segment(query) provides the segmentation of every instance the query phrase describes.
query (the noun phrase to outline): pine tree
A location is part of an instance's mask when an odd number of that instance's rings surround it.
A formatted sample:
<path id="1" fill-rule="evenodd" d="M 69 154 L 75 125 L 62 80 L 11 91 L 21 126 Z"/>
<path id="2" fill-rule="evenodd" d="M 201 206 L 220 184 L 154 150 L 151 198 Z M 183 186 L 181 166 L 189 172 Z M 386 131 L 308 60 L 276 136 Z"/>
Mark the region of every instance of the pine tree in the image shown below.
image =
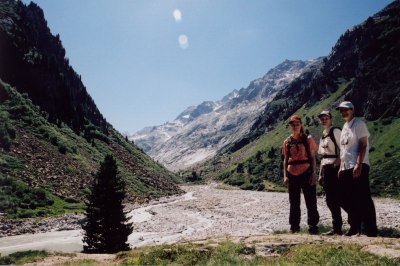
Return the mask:
<path id="1" fill-rule="evenodd" d="M 84 244 L 84 252 L 91 253 L 114 253 L 129 249 L 129 244 L 126 243 L 129 235 L 132 233 L 132 223 L 129 223 L 123 208 L 123 200 L 125 196 L 125 184 L 119 176 L 116 161 L 112 155 L 107 155 L 102 163 L 93 183 L 90 194 L 88 197 L 88 202 L 86 210 L 87 222 L 82 226 L 85 232 L 83 240 Z"/>

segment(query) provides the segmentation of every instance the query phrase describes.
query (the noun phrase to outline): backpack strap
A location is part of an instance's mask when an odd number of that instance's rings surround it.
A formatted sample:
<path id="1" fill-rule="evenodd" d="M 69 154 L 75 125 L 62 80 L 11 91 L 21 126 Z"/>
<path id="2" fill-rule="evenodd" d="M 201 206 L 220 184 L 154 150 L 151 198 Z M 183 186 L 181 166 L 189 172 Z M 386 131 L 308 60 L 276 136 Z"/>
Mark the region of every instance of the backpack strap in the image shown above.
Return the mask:
<path id="1" fill-rule="evenodd" d="M 335 157 L 329 157 L 332 158 L 339 158 L 339 147 L 336 141 L 334 134 L 334 130 L 337 129 L 341 129 L 338 127 L 331 127 L 331 128 L 328 135 L 329 135 L 329 136 L 334 144 L 335 148 Z M 329 158 L 328 156 L 327 158 Z"/>
<path id="2" fill-rule="evenodd" d="M 310 147 L 308 141 L 308 135 L 304 134 L 303 134 L 301 138 L 302 141 L 304 146 L 305 146 L 306 151 L 308 159 L 309 160 L 307 160 L 310 165 L 312 164 L 311 158 L 311 154 Z"/>

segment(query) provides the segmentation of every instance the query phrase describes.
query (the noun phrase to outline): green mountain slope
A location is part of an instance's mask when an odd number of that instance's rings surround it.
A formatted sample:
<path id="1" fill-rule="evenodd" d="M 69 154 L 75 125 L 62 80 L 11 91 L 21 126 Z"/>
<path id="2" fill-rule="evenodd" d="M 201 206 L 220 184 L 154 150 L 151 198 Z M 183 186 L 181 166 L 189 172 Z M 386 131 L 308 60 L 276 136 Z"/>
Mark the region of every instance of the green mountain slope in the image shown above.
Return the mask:
<path id="1" fill-rule="evenodd" d="M 82 136 L 77 135 L 65 124 L 56 125 L 49 122 L 47 113 L 40 110 L 38 106 L 33 105 L 31 100 L 26 95 L 22 95 L 13 88 L 0 80 L 0 168 L 1 172 L 0 179 L 9 178 L 22 181 L 32 188 L 41 188 L 54 195 L 77 202 L 83 199 L 95 172 L 106 154 L 114 154 L 117 159 L 120 173 L 128 184 L 127 188 L 129 201 L 142 201 L 151 198 L 179 193 L 180 191 L 176 184 L 179 180 L 175 175 L 156 163 L 114 129 L 110 127 L 108 136 L 101 133 L 89 121 L 86 126 L 89 130 L 91 137 L 91 142 Z M 11 198 L 6 198 L 2 201 L 0 196 L 0 210 L 5 211 L 5 206 Z M 5 193 L 8 187 L 1 187 L 0 192 Z M 20 197 L 25 197 L 23 192 Z"/>
<path id="2" fill-rule="evenodd" d="M 307 129 L 318 141 L 321 133 L 317 117 L 318 113 L 325 109 L 333 109 L 340 101 L 349 100 L 355 104 L 356 115 L 364 118 L 368 125 L 371 135 L 371 181 L 373 194 L 379 195 L 400 195 L 400 141 L 395 132 L 399 129 L 400 87 L 400 1 L 394 1 L 380 12 L 369 18 L 363 23 L 344 33 L 333 48 L 331 54 L 325 59 L 320 67 L 305 73 L 281 91 L 267 107 L 264 112 L 254 124 L 250 133 L 242 139 L 225 148 L 214 158 L 196 169 L 204 176 L 220 179 L 229 184 L 239 186 L 244 189 L 282 189 L 280 173 L 281 169 L 280 149 L 283 141 L 290 133 L 286 120 L 295 113 L 303 117 Z M 335 125 L 343 124 L 337 112 L 333 111 Z"/>

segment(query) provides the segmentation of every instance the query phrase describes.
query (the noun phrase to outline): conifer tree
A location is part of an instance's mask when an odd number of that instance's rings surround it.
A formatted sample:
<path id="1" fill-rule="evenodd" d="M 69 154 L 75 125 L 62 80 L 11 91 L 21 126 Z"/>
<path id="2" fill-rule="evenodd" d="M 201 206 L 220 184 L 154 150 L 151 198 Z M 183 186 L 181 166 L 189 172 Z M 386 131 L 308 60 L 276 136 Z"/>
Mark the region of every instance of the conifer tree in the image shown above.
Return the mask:
<path id="1" fill-rule="evenodd" d="M 129 244 L 126 243 L 129 235 L 132 233 L 132 223 L 129 223 L 123 208 L 123 200 L 125 196 L 125 184 L 119 175 L 116 162 L 112 155 L 107 155 L 102 163 L 93 183 L 88 200 L 86 211 L 87 221 L 83 226 L 85 232 L 83 237 L 84 247 L 84 252 L 91 253 L 114 253 L 129 249 Z"/>

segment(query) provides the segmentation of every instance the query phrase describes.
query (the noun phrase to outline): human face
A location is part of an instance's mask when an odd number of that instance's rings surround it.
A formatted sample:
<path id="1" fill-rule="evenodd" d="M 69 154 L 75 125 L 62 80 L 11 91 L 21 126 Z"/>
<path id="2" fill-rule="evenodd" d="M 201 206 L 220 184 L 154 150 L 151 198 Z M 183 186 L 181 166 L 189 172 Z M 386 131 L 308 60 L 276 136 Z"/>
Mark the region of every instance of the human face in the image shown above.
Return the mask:
<path id="1" fill-rule="evenodd" d="M 323 115 L 319 117 L 321 125 L 325 128 L 327 128 L 331 126 L 332 124 L 331 118 L 327 115 Z"/>
<path id="2" fill-rule="evenodd" d="M 353 117 L 354 113 L 353 109 L 344 108 L 340 108 L 339 110 L 343 119 L 347 122 L 351 121 Z"/>
<path id="3" fill-rule="evenodd" d="M 300 132 L 301 127 L 301 123 L 299 122 L 291 122 L 290 125 L 292 129 L 293 132 Z"/>

